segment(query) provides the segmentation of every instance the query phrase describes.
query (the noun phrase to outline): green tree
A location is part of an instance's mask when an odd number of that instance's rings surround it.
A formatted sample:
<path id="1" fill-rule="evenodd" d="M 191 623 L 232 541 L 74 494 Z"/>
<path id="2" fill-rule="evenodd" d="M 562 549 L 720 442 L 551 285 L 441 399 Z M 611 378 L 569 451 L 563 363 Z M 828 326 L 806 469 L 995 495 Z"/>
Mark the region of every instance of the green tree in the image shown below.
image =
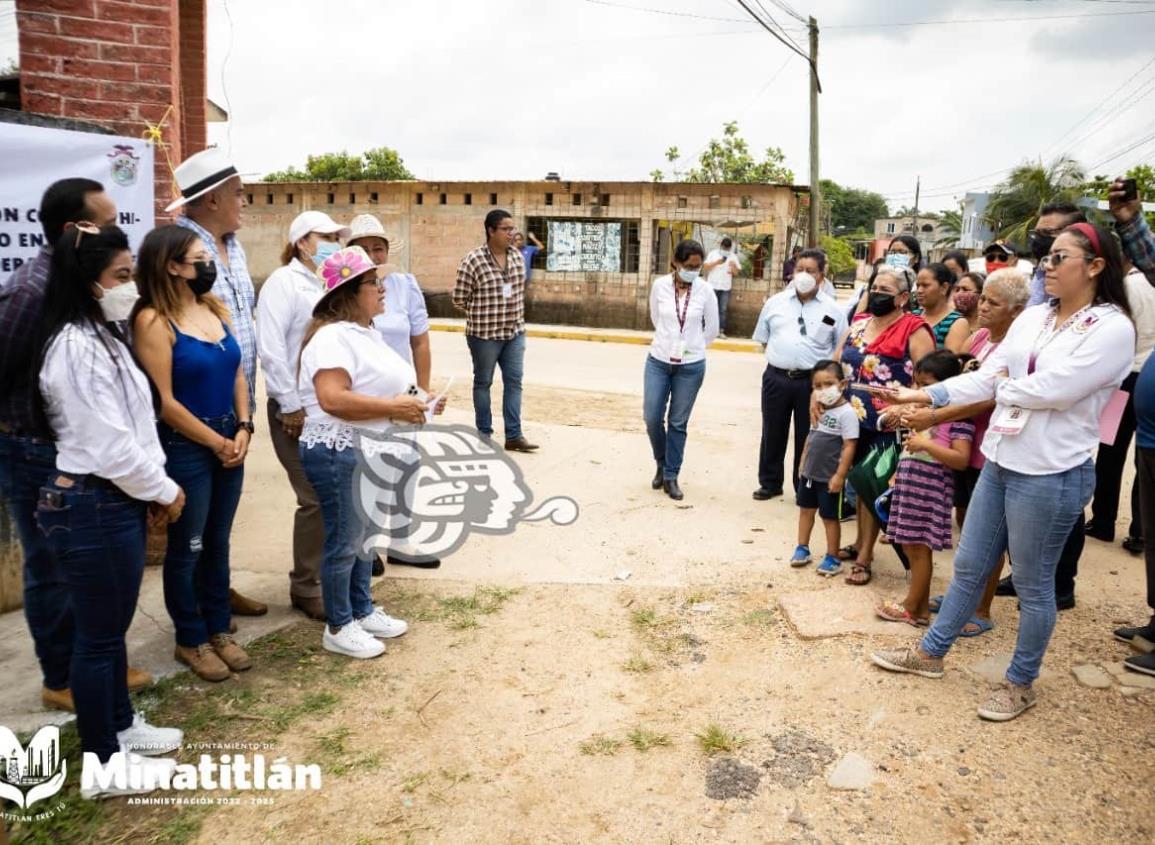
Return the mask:
<path id="1" fill-rule="evenodd" d="M 841 238 L 828 235 L 821 238 L 821 246 L 827 257 L 827 265 L 826 274 L 833 279 L 854 272 L 857 266 L 851 245 Z"/>
<path id="2" fill-rule="evenodd" d="M 345 152 L 308 155 L 304 170 L 291 166 L 285 170 L 271 173 L 265 176 L 264 181 L 271 182 L 311 181 L 315 182 L 412 180 L 416 177 L 407 169 L 397 151 L 387 147 L 381 147 L 368 150 L 359 156 Z"/>
<path id="3" fill-rule="evenodd" d="M 820 183 L 824 210 L 830 212 L 822 217 L 829 217 L 832 230 L 840 232 L 855 231 L 873 231 L 874 220 L 890 216 L 884 197 L 879 194 L 861 189 L 842 186 L 832 180 L 823 179 Z"/>
<path id="4" fill-rule="evenodd" d="M 962 231 L 962 213 L 960 205 L 960 209 L 944 212 L 938 224 L 941 234 L 940 238 L 935 243 L 935 247 L 956 247 L 961 237 Z"/>
<path id="5" fill-rule="evenodd" d="M 985 213 L 985 220 L 999 239 L 1025 245 L 1028 231 L 1035 226 L 1042 206 L 1055 201 L 1074 201 L 1081 195 L 1085 179 L 1083 168 L 1072 158 L 1062 155 L 1048 165 L 1038 162 L 1026 162 L 1014 168 L 1006 179 L 996 187 L 992 194 Z"/>
<path id="6" fill-rule="evenodd" d="M 761 162 L 750 153 L 748 143 L 740 136 L 737 122 L 724 123 L 722 139 L 711 139 L 700 156 L 697 166 L 682 174 L 675 168 L 673 172 L 675 181 L 680 181 L 683 174 L 686 181 L 708 183 L 764 183 L 793 184 L 794 173 L 784 165 L 785 157 L 780 148 L 768 147 Z M 665 155 L 672 165 L 680 156 L 677 146 L 668 148 Z"/>

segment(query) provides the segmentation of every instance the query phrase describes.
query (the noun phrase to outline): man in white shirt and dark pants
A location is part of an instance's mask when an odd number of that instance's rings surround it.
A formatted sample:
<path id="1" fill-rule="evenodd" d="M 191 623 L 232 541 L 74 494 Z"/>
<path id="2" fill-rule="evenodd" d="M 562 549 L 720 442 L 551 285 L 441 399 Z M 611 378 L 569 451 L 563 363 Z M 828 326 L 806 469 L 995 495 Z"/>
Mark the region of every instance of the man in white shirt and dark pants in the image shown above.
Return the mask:
<path id="1" fill-rule="evenodd" d="M 762 434 L 758 468 L 759 488 L 753 492 L 753 499 L 763 501 L 782 495 L 784 480 L 784 462 L 792 415 L 794 434 L 793 486 L 797 488 L 799 463 L 810 423 L 811 370 L 819 360 L 833 358 L 834 352 L 847 329 L 846 316 L 834 299 L 821 292 L 814 276 L 799 269 L 794 275 L 791 287 L 768 299 L 758 319 L 753 339 L 763 347 L 767 364 L 762 379 Z"/>
<path id="2" fill-rule="evenodd" d="M 726 338 L 728 305 L 732 288 L 733 276 L 741 270 L 731 237 L 724 237 L 720 242 L 718 249 L 712 250 L 706 258 L 702 270 L 707 276 L 707 280 L 713 289 L 717 299 L 719 319 L 719 337 Z"/>

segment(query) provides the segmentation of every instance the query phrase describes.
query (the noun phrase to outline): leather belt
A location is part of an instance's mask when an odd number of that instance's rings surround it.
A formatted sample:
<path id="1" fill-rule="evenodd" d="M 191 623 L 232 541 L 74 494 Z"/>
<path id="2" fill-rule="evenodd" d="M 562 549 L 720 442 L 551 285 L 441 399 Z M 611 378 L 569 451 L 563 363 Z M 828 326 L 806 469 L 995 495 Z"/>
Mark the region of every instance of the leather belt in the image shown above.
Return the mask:
<path id="1" fill-rule="evenodd" d="M 810 378 L 812 374 L 812 370 L 808 368 L 806 369 L 783 369 L 769 364 L 770 369 L 792 380 L 797 380 L 805 378 Z"/>

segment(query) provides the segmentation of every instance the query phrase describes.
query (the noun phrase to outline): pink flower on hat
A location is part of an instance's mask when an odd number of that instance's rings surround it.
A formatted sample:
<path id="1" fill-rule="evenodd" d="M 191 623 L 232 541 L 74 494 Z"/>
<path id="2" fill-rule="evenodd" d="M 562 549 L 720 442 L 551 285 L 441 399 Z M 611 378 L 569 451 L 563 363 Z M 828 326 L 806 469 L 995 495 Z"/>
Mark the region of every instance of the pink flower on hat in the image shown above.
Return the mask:
<path id="1" fill-rule="evenodd" d="M 324 261 L 319 271 L 327 292 L 333 290 L 345 282 L 364 273 L 375 270 L 375 266 L 361 247 L 354 246 L 345 248 L 335 253 Z"/>

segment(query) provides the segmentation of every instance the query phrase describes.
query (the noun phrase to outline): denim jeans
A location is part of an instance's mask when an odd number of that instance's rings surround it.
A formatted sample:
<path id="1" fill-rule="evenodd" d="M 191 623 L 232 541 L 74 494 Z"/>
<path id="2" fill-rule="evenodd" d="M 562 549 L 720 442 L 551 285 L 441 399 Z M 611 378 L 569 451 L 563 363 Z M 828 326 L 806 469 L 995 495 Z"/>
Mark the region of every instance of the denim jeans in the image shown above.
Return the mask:
<path id="1" fill-rule="evenodd" d="M 493 431 L 490 390 L 496 366 L 500 365 L 503 385 L 503 418 L 506 441 L 522 437 L 521 422 L 521 408 L 522 380 L 524 371 L 525 333 L 508 340 L 485 340 L 468 334 L 466 338 L 474 365 L 473 399 L 476 427 L 481 434 L 491 435 Z"/>
<path id="2" fill-rule="evenodd" d="M 726 333 L 727 321 L 728 306 L 731 295 L 731 290 L 715 290 L 718 308 L 720 333 Z"/>
<path id="3" fill-rule="evenodd" d="M 1037 476 L 1027 475 L 1005 469 L 990 461 L 985 464 L 967 512 L 967 517 L 954 562 L 954 575 L 935 621 L 922 640 L 922 649 L 931 656 L 944 656 L 978 607 L 989 576 L 1005 551 L 1013 559 L 1012 577 L 1021 605 L 1019 630 L 1014 654 L 1005 678 L 1018 685 L 1029 685 L 1036 679 L 1054 627 L 1057 613 L 1055 599 L 1055 568 L 1072 527 L 1093 494 L 1095 479 L 1094 463 L 1090 461 L 1061 473 Z"/>
<path id="4" fill-rule="evenodd" d="M 688 421 L 705 374 L 706 360 L 684 364 L 667 364 L 647 355 L 644 376 L 644 417 L 656 464 L 663 466 L 663 479 L 677 480 L 683 462 Z"/>
<path id="5" fill-rule="evenodd" d="M 174 624 L 177 645 L 192 648 L 207 642 L 211 636 L 229 632 L 231 618 L 230 603 L 230 535 L 244 480 L 244 466 L 225 469 L 212 450 L 189 439 L 162 423 L 159 427 L 161 442 L 167 457 L 166 472 L 185 492 L 186 503 L 179 520 L 169 525 L 167 549 L 163 569 L 165 605 Z M 201 420 L 221 436 L 232 438 L 237 427 L 234 415 Z"/>
<path id="6" fill-rule="evenodd" d="M 334 630 L 373 612 L 373 605 L 370 590 L 372 564 L 360 548 L 368 533 L 355 504 L 354 478 L 359 452 L 353 447 L 337 450 L 319 443 L 309 447 L 300 445 L 302 466 L 320 502 L 325 532 L 321 574 L 322 597 L 328 624 Z"/>
<path id="7" fill-rule="evenodd" d="M 76 629 L 70 676 L 83 752 L 95 752 L 103 763 L 119 748 L 116 733 L 130 726 L 134 716 L 128 693 L 125 636 L 134 615 L 144 569 L 146 534 L 146 504 L 131 498 L 105 481 L 93 477 L 56 474 L 44 488 L 36 516 L 40 528 L 55 552 L 69 588 Z M 58 482 L 72 480 L 72 487 Z"/>
<path id="8" fill-rule="evenodd" d="M 42 673 L 44 687 L 59 690 L 69 687 L 69 677 L 75 634 L 70 592 L 56 553 L 37 527 L 35 519 L 40 488 L 48 482 L 55 470 L 56 450 L 50 441 L 0 433 L 0 493 L 7 502 L 10 515 L 16 526 L 23 552 L 23 589 L 24 611 Z"/>

